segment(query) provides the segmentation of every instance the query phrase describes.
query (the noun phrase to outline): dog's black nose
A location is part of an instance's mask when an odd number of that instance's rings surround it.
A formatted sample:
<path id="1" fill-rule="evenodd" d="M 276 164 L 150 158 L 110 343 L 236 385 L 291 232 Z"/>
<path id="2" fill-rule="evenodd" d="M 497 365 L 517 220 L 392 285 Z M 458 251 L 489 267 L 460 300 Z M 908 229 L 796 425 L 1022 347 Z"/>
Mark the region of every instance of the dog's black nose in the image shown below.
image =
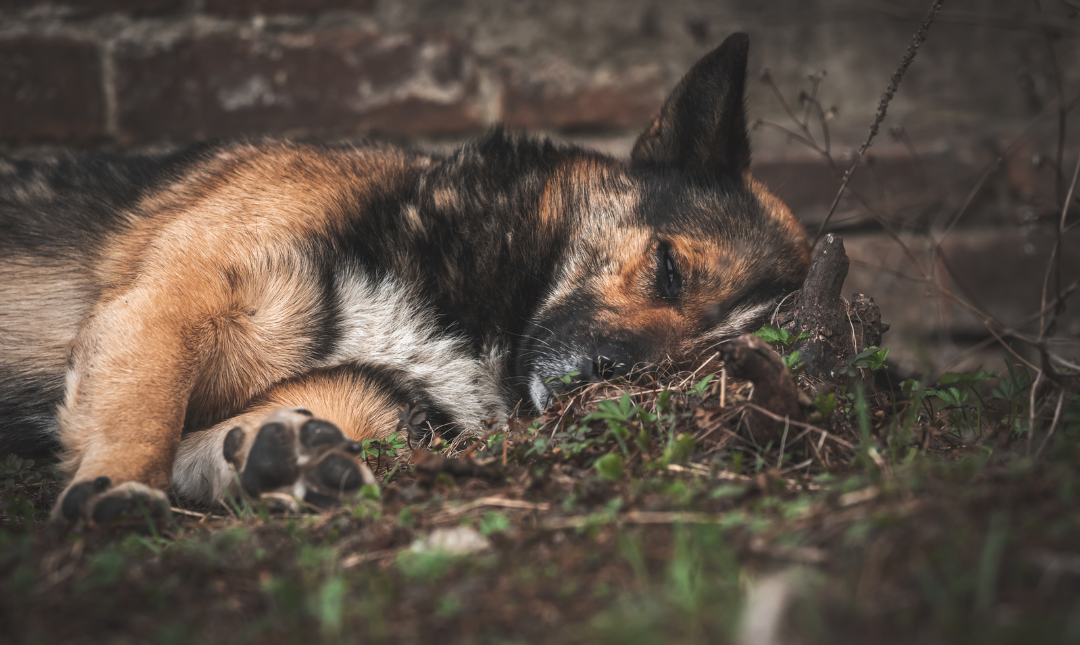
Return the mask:
<path id="1" fill-rule="evenodd" d="M 579 369 L 581 373 L 579 379 L 586 381 L 598 381 L 609 380 L 628 375 L 633 367 L 633 363 L 628 349 L 609 343 L 600 346 L 588 357 L 582 363 Z"/>

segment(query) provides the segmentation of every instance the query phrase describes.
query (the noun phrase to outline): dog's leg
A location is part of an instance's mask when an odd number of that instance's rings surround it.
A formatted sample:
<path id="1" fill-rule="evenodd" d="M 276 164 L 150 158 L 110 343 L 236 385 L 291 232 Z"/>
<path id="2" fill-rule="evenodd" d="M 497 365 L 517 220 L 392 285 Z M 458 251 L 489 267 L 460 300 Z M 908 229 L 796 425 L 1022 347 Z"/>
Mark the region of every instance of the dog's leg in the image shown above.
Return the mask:
<path id="1" fill-rule="evenodd" d="M 72 474 L 71 483 L 54 509 L 53 518 L 59 523 L 80 519 L 101 523 L 138 511 L 140 506 L 162 506 L 185 422 L 196 425 L 244 410 L 273 384 L 309 371 L 317 360 L 319 336 L 327 327 L 328 307 L 320 274 L 304 256 L 284 254 L 276 259 L 253 258 L 226 266 L 172 263 L 173 271 L 141 279 L 99 305 L 80 330 L 72 351 L 64 402 L 58 414 L 65 453 L 64 469 Z"/>
<path id="2" fill-rule="evenodd" d="M 163 308 L 161 301 L 146 289 L 133 289 L 100 308 L 79 331 L 67 376 L 66 399 L 58 414 L 65 451 L 63 468 L 73 474 L 69 487 L 62 494 L 52 514 L 54 522 L 90 519 L 97 523 L 106 523 L 133 512 L 140 505 L 156 509 L 168 503 L 163 491 L 168 485 L 169 469 L 178 444 L 194 373 L 194 356 L 184 332 L 189 322 L 185 314 Z"/>
<path id="3" fill-rule="evenodd" d="M 248 410 L 205 431 L 190 434 L 182 439 L 173 470 L 173 489 L 181 499 L 207 504 L 244 493 L 253 497 L 272 492 L 282 492 L 319 505 L 326 505 L 357 489 L 369 475 L 364 466 L 354 458 L 359 448 L 358 440 L 388 436 L 396 426 L 400 402 L 376 383 L 355 369 L 339 367 L 314 372 L 276 385 Z"/>

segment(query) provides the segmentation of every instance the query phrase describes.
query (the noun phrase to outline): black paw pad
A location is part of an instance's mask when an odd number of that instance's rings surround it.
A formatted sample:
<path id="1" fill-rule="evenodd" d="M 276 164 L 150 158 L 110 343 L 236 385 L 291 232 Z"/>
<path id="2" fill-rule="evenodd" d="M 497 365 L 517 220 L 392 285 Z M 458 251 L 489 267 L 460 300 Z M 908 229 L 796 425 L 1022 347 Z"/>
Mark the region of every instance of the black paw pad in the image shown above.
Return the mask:
<path id="1" fill-rule="evenodd" d="M 313 490 L 308 490 L 303 497 L 305 503 L 320 509 L 332 509 L 340 505 L 340 501 L 337 497 L 323 494 Z"/>
<path id="2" fill-rule="evenodd" d="M 101 476 L 91 480 L 81 482 L 72 486 L 68 491 L 62 503 L 61 510 L 64 517 L 69 520 L 76 520 L 79 516 L 81 507 L 85 501 L 111 487 L 111 479 L 106 476 Z"/>
<path id="3" fill-rule="evenodd" d="M 94 507 L 92 517 L 94 522 L 100 524 L 107 524 L 130 514 L 136 510 L 134 500 L 129 497 L 123 496 L 108 496 L 98 502 Z"/>
<path id="4" fill-rule="evenodd" d="M 249 452 L 247 462 L 241 477 L 241 486 L 249 495 L 258 496 L 261 492 L 274 489 L 293 483 L 299 475 L 299 469 L 293 447 L 293 438 L 284 424 L 273 422 L 265 425 L 261 428 Z"/>
<path id="5" fill-rule="evenodd" d="M 242 428 L 238 426 L 231 429 L 224 440 L 223 449 L 223 454 L 226 462 L 236 465 L 236 458 L 244 440 L 244 433 Z"/>
<path id="6" fill-rule="evenodd" d="M 350 492 L 359 488 L 364 482 L 358 465 L 352 460 L 343 456 L 332 454 L 318 464 L 315 473 L 315 477 L 318 482 L 327 489 L 344 492 Z"/>
<path id="7" fill-rule="evenodd" d="M 331 446 L 336 445 L 345 440 L 344 435 L 340 429 L 332 423 L 322 420 L 313 419 L 304 423 L 300 429 L 300 441 L 303 446 L 310 450 L 322 446 Z"/>
<path id="8" fill-rule="evenodd" d="M 124 518 L 141 518 L 145 517 L 156 518 L 161 517 L 164 513 L 164 509 L 160 503 L 141 493 L 134 493 L 130 495 L 123 495 L 119 494 L 106 496 L 95 504 L 92 515 L 93 521 L 98 524 L 108 524 Z"/>

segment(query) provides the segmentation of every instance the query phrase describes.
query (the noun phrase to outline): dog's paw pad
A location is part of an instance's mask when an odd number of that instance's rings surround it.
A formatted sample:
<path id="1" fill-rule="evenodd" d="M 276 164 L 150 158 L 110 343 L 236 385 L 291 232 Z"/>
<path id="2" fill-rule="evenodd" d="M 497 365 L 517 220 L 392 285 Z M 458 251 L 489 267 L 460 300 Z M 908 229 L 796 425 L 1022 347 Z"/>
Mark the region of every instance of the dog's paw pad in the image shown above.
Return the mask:
<path id="1" fill-rule="evenodd" d="M 59 506 L 59 515 L 55 520 L 67 524 L 80 520 L 86 525 L 118 526 L 125 523 L 137 528 L 149 522 L 160 524 L 168 521 L 171 516 L 169 502 L 165 493 L 136 482 L 125 482 L 114 487 L 109 477 L 102 476 L 76 483 L 69 487 Z"/>
<path id="2" fill-rule="evenodd" d="M 317 419 L 311 419 L 303 424 L 300 429 L 300 441 L 302 446 L 310 452 L 322 448 L 332 448 L 346 441 L 345 436 L 339 428 L 328 421 Z"/>
<path id="3" fill-rule="evenodd" d="M 136 522 L 147 521 L 157 521 L 169 515 L 169 506 L 165 497 L 156 495 L 157 491 L 125 490 L 104 495 L 94 503 L 91 517 L 96 524 L 113 524 L 123 521 L 131 520 Z"/>
<path id="4" fill-rule="evenodd" d="M 69 521 L 74 521 L 80 518 L 85 512 L 87 504 L 91 498 L 109 489 L 112 485 L 109 477 L 101 476 L 94 479 L 81 482 L 72 485 L 65 494 L 60 505 L 63 518 Z"/>
<path id="5" fill-rule="evenodd" d="M 267 417 L 250 440 L 242 427 L 236 427 L 228 433 L 223 444 L 223 456 L 238 469 L 240 486 L 248 496 L 274 501 L 285 494 L 322 508 L 334 507 L 366 483 L 374 483 L 374 478 L 367 466 L 354 458 L 362 452 L 362 445 L 347 438 L 337 426 L 328 421 L 315 418 L 307 410 L 292 409 L 279 411 Z"/>
<path id="6" fill-rule="evenodd" d="M 286 424 L 278 422 L 270 422 L 261 427 L 248 454 L 246 463 L 241 476 L 241 485 L 245 492 L 252 496 L 293 484 L 299 476 L 298 456 L 295 444 L 294 432 Z"/>
<path id="7" fill-rule="evenodd" d="M 339 454 L 329 454 L 317 464 L 311 473 L 313 480 L 326 489 L 346 493 L 353 492 L 359 489 L 364 483 L 364 478 L 359 463 L 353 459 Z"/>

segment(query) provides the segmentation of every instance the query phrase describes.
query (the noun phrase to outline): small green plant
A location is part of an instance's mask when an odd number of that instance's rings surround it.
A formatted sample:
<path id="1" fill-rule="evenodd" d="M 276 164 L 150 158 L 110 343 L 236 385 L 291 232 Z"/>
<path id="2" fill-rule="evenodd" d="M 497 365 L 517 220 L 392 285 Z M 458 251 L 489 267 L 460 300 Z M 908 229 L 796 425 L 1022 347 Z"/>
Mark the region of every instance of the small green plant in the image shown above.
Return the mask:
<path id="1" fill-rule="evenodd" d="M 615 498 L 609 500 L 601 511 L 590 513 L 587 517 L 585 529 L 587 533 L 594 534 L 601 527 L 616 522 L 624 502 L 621 498 Z"/>
<path id="2" fill-rule="evenodd" d="M 871 371 L 877 371 L 883 369 L 885 365 L 885 361 L 889 354 L 889 348 L 879 348 L 876 346 L 870 346 L 847 359 L 840 371 L 845 374 L 853 377 L 857 375 L 859 369 L 865 369 Z"/>
<path id="3" fill-rule="evenodd" d="M 1011 363 L 1007 365 L 1007 374 L 1002 377 L 992 391 L 991 396 L 997 399 L 1011 402 L 1019 400 L 1022 401 L 1024 392 L 1031 386 L 1032 382 L 1030 374 L 1026 371 L 1016 371 Z"/>
<path id="4" fill-rule="evenodd" d="M 493 511 L 485 514 L 481 520 L 478 529 L 481 535 L 486 537 L 496 533 L 504 533 L 510 530 L 511 524 L 509 517 L 502 513 Z"/>
<path id="5" fill-rule="evenodd" d="M 595 467 L 600 476 L 609 481 L 616 481 L 622 478 L 624 471 L 624 463 L 622 455 L 615 453 L 610 453 L 598 459 L 595 464 Z"/>
<path id="6" fill-rule="evenodd" d="M 709 497 L 713 499 L 718 499 L 728 497 L 740 497 L 746 493 L 746 487 L 739 485 L 727 483 L 720 485 L 709 493 Z"/>
<path id="7" fill-rule="evenodd" d="M 570 385 L 574 380 L 574 378 L 580 375 L 580 371 L 569 371 L 566 375 L 559 377 L 550 377 L 545 379 L 544 383 L 549 383 L 555 380 L 559 381 L 566 385 Z"/>
<path id="8" fill-rule="evenodd" d="M 699 397 L 704 397 L 707 388 L 710 382 L 714 379 L 714 375 L 706 375 L 703 379 L 693 386 L 693 392 Z"/>
<path id="9" fill-rule="evenodd" d="M 360 442 L 362 447 L 360 455 L 375 471 L 379 470 L 385 457 L 388 462 L 392 461 L 400 451 L 404 450 L 408 444 L 402 432 L 396 432 L 383 439 L 365 439 Z M 370 464 L 372 459 L 376 460 L 375 465 Z"/>
<path id="10" fill-rule="evenodd" d="M 32 520 L 39 512 L 36 508 L 34 496 L 29 493 L 30 488 L 23 488 L 24 485 L 35 485 L 42 481 L 42 472 L 33 469 L 35 461 L 28 459 L 22 459 L 9 454 L 0 463 L 0 509 L 5 509 L 10 516 L 16 518 L 21 518 L 28 521 Z"/>
<path id="11" fill-rule="evenodd" d="M 526 457 L 543 455 L 545 452 L 549 444 L 548 438 L 538 437 L 532 441 L 531 445 L 525 453 Z"/>
<path id="12" fill-rule="evenodd" d="M 817 394 L 813 402 L 814 406 L 824 419 L 829 419 L 831 414 L 838 404 L 835 393 L 830 391 L 828 394 L 822 392 Z"/>
<path id="13" fill-rule="evenodd" d="M 657 416 L 634 404 L 629 394 L 624 393 L 618 402 L 607 400 L 599 402 L 597 411 L 586 416 L 582 421 L 585 425 L 596 420 L 605 421 L 608 428 L 605 438 L 610 436 L 615 439 L 624 455 L 629 456 L 630 452 L 627 442 L 630 437 L 630 426 L 636 422 L 640 422 L 644 424 L 654 424 L 657 420 Z"/>
<path id="14" fill-rule="evenodd" d="M 499 432 L 489 437 L 486 442 L 486 448 L 490 450 L 496 449 L 501 443 L 505 437 L 505 433 Z"/>
<path id="15" fill-rule="evenodd" d="M 377 485 L 363 485 L 357 493 L 355 497 L 351 511 L 354 518 L 365 520 L 372 519 L 378 519 L 381 515 L 381 491 Z"/>
<path id="16" fill-rule="evenodd" d="M 414 525 L 417 520 L 416 516 L 411 507 L 405 506 L 399 511 L 397 518 L 397 525 L 401 527 L 409 527 Z"/>
<path id="17" fill-rule="evenodd" d="M 768 343 L 786 348 L 790 347 L 800 340 L 810 338 L 811 334 L 807 332 L 803 332 L 797 335 L 791 334 L 788 330 L 779 328 L 772 325 L 767 324 L 753 334 Z"/>
<path id="18" fill-rule="evenodd" d="M 667 447 L 665 447 L 661 460 L 662 465 L 665 467 L 669 464 L 684 461 L 694 449 L 696 442 L 693 435 L 686 433 L 681 433 L 671 441 Z"/>
<path id="19" fill-rule="evenodd" d="M 964 408 L 969 398 L 967 391 L 961 390 L 955 387 L 950 387 L 946 389 L 933 389 L 925 391 L 928 396 L 934 396 L 941 400 L 947 406 L 954 408 Z"/>
<path id="20" fill-rule="evenodd" d="M 872 371 L 877 371 L 883 369 L 885 366 L 885 361 L 889 354 L 889 348 L 882 348 L 869 354 L 866 358 L 866 367 Z"/>
<path id="21" fill-rule="evenodd" d="M 8 454 L 0 463 L 0 479 L 5 487 L 13 487 L 17 482 L 26 484 L 35 483 L 41 480 L 41 473 L 32 469 L 35 463 L 33 459 L 23 459 L 18 457 L 13 454 Z"/>
<path id="22" fill-rule="evenodd" d="M 781 356 L 781 360 L 793 378 L 806 369 L 806 364 L 801 361 L 800 355 L 800 351 L 792 351 L 789 355 Z"/>
<path id="23" fill-rule="evenodd" d="M 326 636 L 337 636 L 341 633 L 345 606 L 345 598 L 348 591 L 348 587 L 344 579 L 339 576 L 334 576 L 325 581 L 319 590 L 317 598 L 317 613 L 322 633 Z"/>
<path id="24" fill-rule="evenodd" d="M 864 388 L 861 382 L 856 382 L 855 386 L 854 409 L 860 434 L 860 439 L 857 451 L 859 460 L 863 462 L 864 466 L 869 469 L 872 465 L 876 465 L 873 457 L 877 454 L 872 435 L 868 402 Z"/>
<path id="25" fill-rule="evenodd" d="M 658 394 L 657 403 L 657 410 L 662 413 L 671 410 L 671 390 L 665 389 Z"/>
<path id="26" fill-rule="evenodd" d="M 975 372 L 967 372 L 959 373 L 947 372 L 941 375 L 938 381 L 938 386 L 953 384 L 965 388 L 971 388 L 976 386 L 980 383 L 994 379 L 997 375 L 994 372 L 983 370 Z"/>
<path id="27" fill-rule="evenodd" d="M 428 581 L 438 580 L 449 571 L 457 559 L 455 556 L 443 550 L 436 549 L 423 551 L 403 550 L 398 554 L 396 563 L 399 569 L 407 578 Z"/>
<path id="28" fill-rule="evenodd" d="M 395 432 L 385 439 L 366 439 L 360 442 L 361 448 L 360 456 L 366 460 L 371 459 L 381 459 L 385 457 L 393 458 L 408 445 L 405 439 L 401 432 Z"/>

